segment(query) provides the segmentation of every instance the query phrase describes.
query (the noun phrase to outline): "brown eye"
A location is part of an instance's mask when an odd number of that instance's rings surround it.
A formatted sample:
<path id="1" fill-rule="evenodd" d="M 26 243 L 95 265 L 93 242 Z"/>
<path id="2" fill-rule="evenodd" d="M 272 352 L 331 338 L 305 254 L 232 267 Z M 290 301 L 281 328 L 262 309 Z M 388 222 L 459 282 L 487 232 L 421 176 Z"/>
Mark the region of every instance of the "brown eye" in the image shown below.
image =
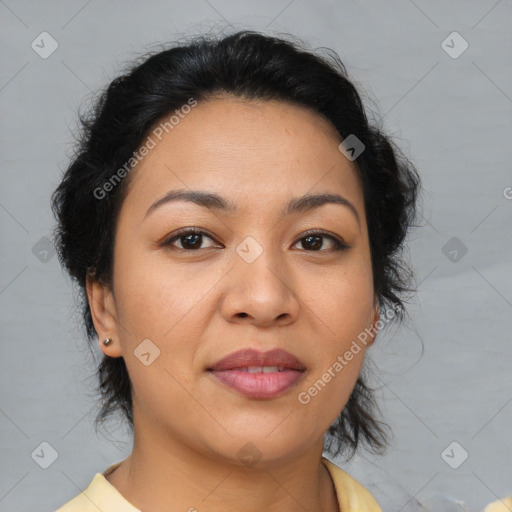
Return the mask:
<path id="1" fill-rule="evenodd" d="M 213 243 L 214 239 L 204 232 L 196 229 L 190 229 L 181 230 L 161 244 L 164 246 L 183 251 L 192 252 L 213 247 L 213 245 L 206 247 L 201 246 L 205 239 L 210 239 Z M 295 245 L 300 243 L 302 248 L 309 252 L 327 252 L 347 249 L 350 247 L 336 237 L 321 231 L 312 231 L 305 234 Z M 326 239 L 330 241 L 332 247 L 326 249 L 324 248 Z M 179 242 L 179 246 L 175 245 Z"/>
<path id="2" fill-rule="evenodd" d="M 301 243 L 303 249 L 309 251 L 322 252 L 326 252 L 325 248 L 324 250 L 320 249 L 324 246 L 324 239 L 330 239 L 332 246 L 330 250 L 343 250 L 349 248 L 346 244 L 336 237 L 332 235 L 326 233 L 322 231 L 312 231 L 314 232 L 309 232 L 296 243 Z"/>
<path id="3" fill-rule="evenodd" d="M 182 230 L 166 241 L 161 245 L 166 246 L 173 246 L 179 250 L 191 251 L 195 251 L 210 247 L 201 247 L 204 238 L 206 238 L 213 241 L 213 239 L 204 232 L 192 229 L 186 229 Z M 175 247 L 173 243 L 176 241 L 180 242 L 181 247 Z"/>

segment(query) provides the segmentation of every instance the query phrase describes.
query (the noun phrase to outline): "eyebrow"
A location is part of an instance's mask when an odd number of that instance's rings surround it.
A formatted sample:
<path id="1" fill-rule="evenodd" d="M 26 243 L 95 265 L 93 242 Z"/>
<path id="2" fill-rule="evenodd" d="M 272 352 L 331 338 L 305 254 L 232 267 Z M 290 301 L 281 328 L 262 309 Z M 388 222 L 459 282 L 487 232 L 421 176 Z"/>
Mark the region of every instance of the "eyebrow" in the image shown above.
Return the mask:
<path id="1" fill-rule="evenodd" d="M 191 202 L 206 208 L 231 213 L 237 211 L 237 205 L 233 202 L 215 193 L 193 190 L 171 190 L 162 197 L 154 202 L 145 213 L 144 220 L 151 213 L 165 204 L 173 202 L 182 201 Z M 360 226 L 360 219 L 356 208 L 349 200 L 338 194 L 323 193 L 314 195 L 305 195 L 301 197 L 292 199 L 286 204 L 281 213 L 282 216 L 290 215 L 295 213 L 309 211 L 327 204 L 337 204 L 347 207 L 353 214 Z"/>

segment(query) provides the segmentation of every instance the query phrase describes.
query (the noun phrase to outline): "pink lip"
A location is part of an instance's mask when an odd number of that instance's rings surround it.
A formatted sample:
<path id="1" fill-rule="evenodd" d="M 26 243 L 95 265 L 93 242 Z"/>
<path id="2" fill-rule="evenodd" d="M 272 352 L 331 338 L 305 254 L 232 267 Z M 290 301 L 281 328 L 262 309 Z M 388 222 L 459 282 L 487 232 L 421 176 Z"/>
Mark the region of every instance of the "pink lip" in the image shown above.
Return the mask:
<path id="1" fill-rule="evenodd" d="M 264 353 L 251 349 L 244 349 L 231 354 L 217 363 L 213 367 L 208 369 L 209 373 L 222 383 L 251 398 L 273 398 L 282 394 L 304 376 L 305 367 L 300 360 L 291 354 L 281 349 L 270 350 Z M 266 373 L 259 372 L 255 373 L 250 373 L 241 369 L 251 366 L 274 366 L 281 367 L 281 371 Z"/>
<path id="2" fill-rule="evenodd" d="M 253 349 L 242 349 L 231 354 L 221 360 L 208 370 L 218 371 L 229 370 L 251 366 L 280 366 L 295 370 L 304 371 L 305 367 L 298 358 L 282 349 L 276 349 L 265 352 L 261 352 Z"/>

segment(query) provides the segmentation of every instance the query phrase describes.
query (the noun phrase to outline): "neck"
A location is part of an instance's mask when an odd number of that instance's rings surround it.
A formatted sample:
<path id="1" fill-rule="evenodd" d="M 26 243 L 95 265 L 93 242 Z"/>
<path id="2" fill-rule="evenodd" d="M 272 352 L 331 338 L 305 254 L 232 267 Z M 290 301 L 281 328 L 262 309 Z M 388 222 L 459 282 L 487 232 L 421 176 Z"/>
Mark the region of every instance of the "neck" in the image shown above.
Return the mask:
<path id="1" fill-rule="evenodd" d="M 168 511 L 171 504 L 173 510 L 220 512 L 233 509 L 239 509 L 249 512 L 300 512 L 311 510 L 326 512 L 340 512 L 333 482 L 327 469 L 321 461 L 323 446 L 323 438 L 319 439 L 312 447 L 302 453 L 291 455 L 282 460 L 267 460 L 263 457 L 252 467 L 245 466 L 239 462 L 207 455 L 186 443 L 158 430 L 138 430 L 135 421 L 133 453 L 120 464 L 116 470 L 105 477 L 136 508 L 158 512 Z"/>

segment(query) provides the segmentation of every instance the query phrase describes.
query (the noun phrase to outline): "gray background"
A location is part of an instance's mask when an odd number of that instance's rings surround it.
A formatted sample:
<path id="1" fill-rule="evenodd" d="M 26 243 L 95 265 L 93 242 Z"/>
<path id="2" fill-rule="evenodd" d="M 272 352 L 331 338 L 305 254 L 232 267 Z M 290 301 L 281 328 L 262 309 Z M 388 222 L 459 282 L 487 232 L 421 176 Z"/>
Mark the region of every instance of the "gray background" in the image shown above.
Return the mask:
<path id="1" fill-rule="evenodd" d="M 54 510 L 86 487 L 94 474 L 130 454 L 131 445 L 122 427 L 110 433 L 94 433 L 95 395 L 94 360 L 88 351 L 68 278 L 63 274 L 46 238 L 54 227 L 48 199 L 68 161 L 77 110 L 87 96 L 108 83 L 126 63 L 158 43 L 209 30 L 252 28 L 273 34 L 292 33 L 316 47 L 327 46 L 337 51 L 371 107 L 384 117 L 384 126 L 416 164 L 423 178 L 423 227 L 411 233 L 409 249 L 417 275 L 418 293 L 410 308 L 410 321 L 399 329 L 392 327 L 381 333 L 369 353 L 382 408 L 394 432 L 394 443 L 383 458 L 363 454 L 344 467 L 371 489 L 387 510 L 415 510 L 413 497 L 440 512 L 433 500 L 461 500 L 470 511 L 480 511 L 488 503 L 512 493 L 512 385 L 510 332 L 512 311 L 511 219 L 512 202 L 511 145 L 512 78 L 510 73 L 512 1 L 362 1 L 358 2 L 286 0 L 252 2 L 228 0 L 154 1 L 46 1 L 0 0 L 2 65 L 0 73 L 2 187 L 0 194 L 1 250 L 0 287 L 1 321 L 1 456 L 0 511 Z M 30 45 L 45 30 L 59 43 L 56 51 L 44 60 Z M 441 44 L 455 30 L 470 46 L 455 59 Z M 454 441 L 460 444 L 448 453 L 452 465 L 461 461 L 466 450 L 470 457 L 453 470 L 440 455 Z M 50 449 L 38 448 L 45 441 L 59 454 L 47 470 L 38 465 L 50 461 Z M 461 49 L 462 40 L 448 40 L 452 53 Z"/>

